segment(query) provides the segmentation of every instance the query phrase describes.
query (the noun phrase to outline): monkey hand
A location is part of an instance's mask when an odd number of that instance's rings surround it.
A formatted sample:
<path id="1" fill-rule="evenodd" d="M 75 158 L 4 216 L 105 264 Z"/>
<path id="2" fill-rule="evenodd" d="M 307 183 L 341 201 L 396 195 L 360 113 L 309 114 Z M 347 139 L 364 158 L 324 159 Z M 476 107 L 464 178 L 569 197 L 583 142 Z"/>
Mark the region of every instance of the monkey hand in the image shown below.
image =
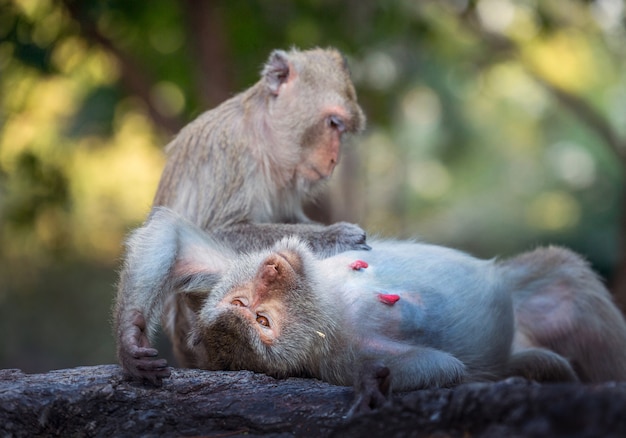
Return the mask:
<path id="1" fill-rule="evenodd" d="M 352 250 L 371 250 L 370 246 L 366 244 L 366 234 L 364 230 L 357 225 L 345 222 L 338 222 L 325 227 L 321 234 L 320 238 L 313 242 L 314 251 L 319 253 L 328 252 L 332 255 L 342 252 Z"/>
<path id="2" fill-rule="evenodd" d="M 125 324 L 120 332 L 118 350 L 118 357 L 125 373 L 131 378 L 150 383 L 155 386 L 162 386 L 162 379 L 170 376 L 171 371 L 167 366 L 167 361 L 164 359 L 157 359 L 158 351 L 150 347 L 150 343 L 146 331 L 146 322 L 143 314 L 133 309 L 128 317 Z"/>
<path id="3" fill-rule="evenodd" d="M 371 364 L 364 365 L 355 382 L 355 399 L 345 418 L 351 418 L 357 415 L 367 413 L 380 408 L 391 403 L 391 374 L 389 368 L 379 363 Z"/>

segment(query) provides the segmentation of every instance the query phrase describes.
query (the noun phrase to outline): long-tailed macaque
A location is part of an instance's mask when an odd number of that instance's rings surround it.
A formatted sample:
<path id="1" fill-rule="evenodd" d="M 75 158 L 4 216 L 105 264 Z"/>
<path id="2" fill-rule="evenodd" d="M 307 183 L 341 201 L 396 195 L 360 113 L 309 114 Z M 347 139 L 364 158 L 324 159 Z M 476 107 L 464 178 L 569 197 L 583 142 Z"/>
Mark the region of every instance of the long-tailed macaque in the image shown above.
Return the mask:
<path id="1" fill-rule="evenodd" d="M 167 206 L 200 227 L 227 239 L 229 244 L 236 249 L 266 248 L 284 236 L 297 234 L 307 241 L 318 254 L 330 254 L 349 249 L 367 249 L 364 231 L 356 225 L 339 223 L 328 226 L 312 223 L 303 212 L 303 201 L 319 192 L 339 161 L 342 143 L 346 134 L 359 133 L 365 126 L 365 117 L 359 105 L 345 60 L 337 50 L 314 49 L 306 51 L 273 51 L 264 67 L 260 80 L 253 86 L 201 115 L 182 130 L 167 147 L 168 157 L 154 200 L 154 206 Z"/>
<path id="2" fill-rule="evenodd" d="M 261 249 L 270 246 L 284 236 L 296 234 L 308 242 L 318 255 L 331 255 L 344 250 L 367 249 L 364 231 L 356 225 L 341 222 L 326 226 L 311 222 L 303 212 L 302 201 L 314 195 L 331 175 L 340 158 L 342 142 L 347 134 L 356 133 L 364 129 L 365 117 L 359 105 L 346 63 L 340 53 L 334 50 L 315 49 L 307 51 L 273 51 L 263 69 L 261 79 L 249 89 L 201 115 L 182 130 L 167 147 L 169 155 L 154 200 L 154 206 L 167 206 L 203 229 L 211 231 L 235 250 Z M 175 355 L 180 365 L 186 366 L 195 352 L 187 350 L 186 337 L 194 314 L 174 295 L 166 306 L 166 319 Z M 127 259 L 122 277 L 135 277 L 135 265 Z M 119 295 L 132 295 L 126 280 L 119 284 Z"/>
<path id="3" fill-rule="evenodd" d="M 180 294 L 195 315 L 187 336 L 188 348 L 195 353 L 189 365 L 210 370 L 251 370 L 279 377 L 298 376 L 315 377 L 338 385 L 365 384 L 364 405 L 383 401 L 390 382 L 395 390 L 448 386 L 467 381 L 496 379 L 516 374 L 541 380 L 577 380 L 593 382 L 626 379 L 626 323 L 607 292 L 585 262 L 567 249 L 548 247 L 505 261 L 481 260 L 455 250 L 429 244 L 395 241 L 371 241 L 372 251 L 347 251 L 325 259 L 317 257 L 300 238 L 284 238 L 271 248 L 241 255 L 167 209 L 155 209 L 146 224 L 132 234 L 127 243 L 128 263 L 135 263 L 117 297 L 118 346 L 122 365 L 129 375 L 158 384 L 169 375 L 165 361 L 157 358 L 148 336 L 158 324 L 164 301 L 173 294 Z M 365 365 L 374 374 L 360 375 Z"/>

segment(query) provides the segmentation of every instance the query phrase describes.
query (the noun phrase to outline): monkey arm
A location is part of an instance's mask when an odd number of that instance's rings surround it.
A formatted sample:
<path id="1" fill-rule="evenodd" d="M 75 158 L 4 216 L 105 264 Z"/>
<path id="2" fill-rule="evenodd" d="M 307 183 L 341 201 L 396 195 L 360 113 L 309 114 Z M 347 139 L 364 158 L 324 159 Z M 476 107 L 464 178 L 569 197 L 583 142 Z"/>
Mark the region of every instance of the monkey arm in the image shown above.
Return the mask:
<path id="1" fill-rule="evenodd" d="M 173 229 L 162 227 L 156 214 L 142 227 L 133 232 L 126 243 L 127 253 L 118 289 L 114 319 L 117 341 L 117 351 L 118 359 L 127 374 L 134 378 L 148 381 L 155 385 L 161 385 L 161 379 L 170 376 L 165 359 L 155 359 L 159 352 L 151 347 L 150 338 L 156 327 L 162 308 L 164 299 L 168 292 L 167 277 L 175 260 L 177 252 L 177 236 Z"/>
<path id="2" fill-rule="evenodd" d="M 158 351 L 151 347 L 150 339 L 154 333 L 162 314 L 165 301 L 180 290 L 189 286 L 189 278 L 193 277 L 198 267 L 202 266 L 203 273 L 193 286 L 204 285 L 211 279 L 210 270 L 224 269 L 230 251 L 216 243 L 210 242 L 210 237 L 193 226 L 168 209 L 156 208 L 143 226 L 133 232 L 127 241 L 127 253 L 118 289 L 114 318 L 117 341 L 118 358 L 126 373 L 135 378 L 146 380 L 156 385 L 160 385 L 161 379 L 169 376 L 170 372 L 164 359 L 156 359 Z"/>
<path id="3" fill-rule="evenodd" d="M 350 250 L 367 250 L 371 249 L 366 243 L 366 233 L 359 226 L 344 222 L 339 222 L 328 226 L 315 223 L 283 224 L 266 223 L 262 224 L 243 223 L 217 229 L 214 234 L 216 238 L 227 242 L 237 251 L 253 251 L 268 248 L 284 237 L 296 235 L 307 242 L 310 246 L 314 253 L 326 257 Z"/>
<path id="4" fill-rule="evenodd" d="M 160 386 L 163 378 L 170 377 L 170 372 L 165 359 L 157 359 L 158 351 L 150 346 L 150 342 L 147 335 L 146 328 L 146 322 L 142 313 L 135 310 L 118 315 L 116 322 L 118 341 L 117 352 L 118 358 L 124 370 L 129 376 L 147 381 L 156 386 Z"/>

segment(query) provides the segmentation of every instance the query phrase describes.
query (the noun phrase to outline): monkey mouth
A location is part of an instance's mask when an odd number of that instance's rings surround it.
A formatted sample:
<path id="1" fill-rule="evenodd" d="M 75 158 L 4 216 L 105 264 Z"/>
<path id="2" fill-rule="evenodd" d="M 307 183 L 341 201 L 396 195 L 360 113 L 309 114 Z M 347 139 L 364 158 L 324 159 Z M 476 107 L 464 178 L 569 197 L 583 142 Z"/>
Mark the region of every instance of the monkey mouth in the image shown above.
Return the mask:
<path id="1" fill-rule="evenodd" d="M 330 178 L 334 169 L 335 168 L 332 168 L 328 171 L 323 171 L 319 170 L 316 166 L 311 166 L 308 168 L 309 172 L 309 180 L 312 181 L 325 180 Z"/>

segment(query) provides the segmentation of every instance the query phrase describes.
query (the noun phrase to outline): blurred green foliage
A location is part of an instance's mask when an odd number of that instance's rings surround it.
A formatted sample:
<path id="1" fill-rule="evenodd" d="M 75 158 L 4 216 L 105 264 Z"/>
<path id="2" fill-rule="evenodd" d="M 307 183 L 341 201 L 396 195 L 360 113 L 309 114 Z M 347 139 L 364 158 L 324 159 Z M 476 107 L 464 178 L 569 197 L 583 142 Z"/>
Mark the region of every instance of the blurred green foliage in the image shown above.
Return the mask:
<path id="1" fill-rule="evenodd" d="M 395 1 L 350 0 L 202 1 L 198 0 L 149 2 L 107 1 L 0 0 L 0 328 L 0 367 L 18 367 L 28 371 L 115 361 L 108 317 L 124 234 L 144 220 L 163 165 L 162 149 L 174 132 L 202 111 L 255 82 L 262 64 L 273 48 L 335 46 L 346 54 L 368 122 L 368 132 L 355 139 L 330 187 L 331 218 L 357 221 L 374 234 L 403 237 L 418 236 L 429 241 L 454 246 L 484 257 L 506 255 L 547 243 L 563 243 L 588 256 L 600 272 L 610 278 L 620 260 L 621 216 L 624 207 L 623 174 L 626 145 L 626 20 L 623 0 L 568 1 L 497 0 Z"/>

